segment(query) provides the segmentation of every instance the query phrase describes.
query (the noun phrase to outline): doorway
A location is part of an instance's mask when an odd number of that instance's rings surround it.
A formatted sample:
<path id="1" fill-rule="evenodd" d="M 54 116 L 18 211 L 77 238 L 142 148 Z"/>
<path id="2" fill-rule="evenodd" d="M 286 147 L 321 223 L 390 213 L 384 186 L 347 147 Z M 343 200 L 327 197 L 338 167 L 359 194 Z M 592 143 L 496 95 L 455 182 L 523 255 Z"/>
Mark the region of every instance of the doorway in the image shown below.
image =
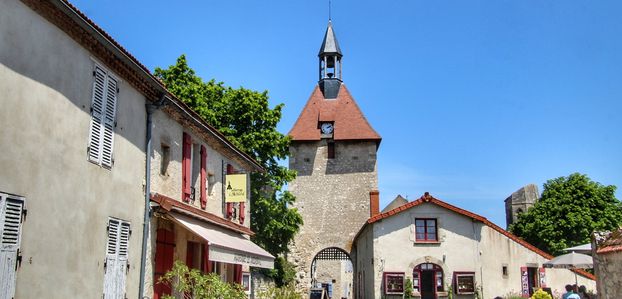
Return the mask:
<path id="1" fill-rule="evenodd" d="M 527 268 L 528 272 L 528 278 L 529 296 L 532 296 L 534 292 L 539 286 L 539 278 L 538 280 L 539 269 L 535 267 L 529 267 Z"/>
<path id="2" fill-rule="evenodd" d="M 353 274 L 352 263 L 349 254 L 341 248 L 333 247 L 329 247 L 318 252 L 312 261 L 311 268 L 311 288 L 324 288 L 329 298 L 334 299 L 344 298 L 349 299 L 353 298 Z"/>
<path id="3" fill-rule="evenodd" d="M 413 289 L 421 294 L 421 299 L 437 299 L 437 292 L 443 291 L 443 272 L 441 267 L 435 264 L 431 263 L 424 263 L 416 266 L 413 270 Z"/>

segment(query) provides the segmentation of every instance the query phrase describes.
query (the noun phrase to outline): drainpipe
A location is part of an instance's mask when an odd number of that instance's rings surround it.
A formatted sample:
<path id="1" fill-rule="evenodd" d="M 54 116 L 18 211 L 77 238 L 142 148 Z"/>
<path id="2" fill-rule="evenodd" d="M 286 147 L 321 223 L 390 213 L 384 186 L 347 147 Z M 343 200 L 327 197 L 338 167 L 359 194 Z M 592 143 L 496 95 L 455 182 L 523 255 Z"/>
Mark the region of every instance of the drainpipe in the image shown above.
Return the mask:
<path id="1" fill-rule="evenodd" d="M 145 105 L 147 114 L 146 131 L 146 145 L 145 178 L 145 206 L 143 224 L 142 249 L 141 252 L 140 273 L 140 277 L 138 299 L 144 299 L 144 290 L 147 254 L 147 245 L 150 228 L 149 229 L 151 211 L 150 202 L 150 195 L 151 161 L 150 154 L 152 150 L 152 116 L 155 111 L 163 106 L 166 99 L 166 95 L 162 95 L 159 101 L 153 104 L 149 103 Z"/>

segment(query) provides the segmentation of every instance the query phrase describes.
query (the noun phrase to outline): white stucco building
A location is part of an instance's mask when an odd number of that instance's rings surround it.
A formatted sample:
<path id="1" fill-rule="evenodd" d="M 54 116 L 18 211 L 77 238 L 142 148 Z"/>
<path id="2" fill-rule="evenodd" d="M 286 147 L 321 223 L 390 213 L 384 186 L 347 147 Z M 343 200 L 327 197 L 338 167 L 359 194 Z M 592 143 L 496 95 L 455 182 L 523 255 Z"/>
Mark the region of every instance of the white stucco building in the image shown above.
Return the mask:
<path id="1" fill-rule="evenodd" d="M 560 293 L 566 284 L 574 283 L 575 277 L 573 271 L 562 269 L 543 269 L 542 264 L 553 257 L 499 227 L 485 218 L 454 206 L 426 194 L 419 199 L 370 218 L 355 238 L 352 253 L 354 264 L 356 298 L 402 298 L 405 279 L 409 279 L 413 282 L 415 298 L 429 299 L 434 298 L 447 298 L 451 291 L 454 298 L 475 298 L 477 291 L 482 298 L 491 298 L 512 293 L 527 296 L 533 288 L 548 287 Z M 588 289 L 595 290 L 594 276 L 586 272 L 579 271 L 579 284 L 586 285 Z"/>
<path id="2" fill-rule="evenodd" d="M 156 297 L 171 292 L 156 283 L 158 277 L 169 269 L 175 259 L 206 272 L 217 272 L 225 281 L 237 282 L 248 281 L 249 266 L 272 268 L 273 257 L 251 242 L 249 179 L 239 188 L 248 192 L 236 202 L 225 202 L 225 183 L 233 180 L 231 173 L 247 179 L 249 173 L 263 170 L 259 164 L 237 148 L 172 94 L 136 59 L 104 31 L 68 2 L 63 0 L 0 0 L 0 207 L 0 298 L 129 298 Z"/>

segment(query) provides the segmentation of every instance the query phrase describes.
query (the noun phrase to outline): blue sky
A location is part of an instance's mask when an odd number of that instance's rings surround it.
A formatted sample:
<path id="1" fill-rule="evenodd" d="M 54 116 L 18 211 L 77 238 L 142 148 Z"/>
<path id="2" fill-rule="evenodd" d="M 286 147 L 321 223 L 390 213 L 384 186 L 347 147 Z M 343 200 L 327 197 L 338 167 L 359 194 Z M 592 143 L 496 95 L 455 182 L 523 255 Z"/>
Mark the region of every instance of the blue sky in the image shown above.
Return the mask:
<path id="1" fill-rule="evenodd" d="M 602 184 L 622 187 L 622 65 L 622 1 L 502 1 L 419 1 L 409 0 L 375 1 L 333 0 L 332 20 L 343 54 L 343 79 L 372 125 L 383 137 L 378 156 L 379 182 L 382 208 L 399 193 L 413 201 L 427 191 L 436 197 L 486 217 L 505 228 L 503 199 L 525 184 L 534 183 L 541 187 L 546 180 L 576 172 L 584 173 Z M 110 34 L 150 69 L 171 65 L 180 54 L 186 54 L 190 65 L 205 79 L 215 78 L 229 85 L 269 91 L 272 104 L 285 103 L 284 114 L 278 130 L 288 133 L 317 81 L 317 55 L 328 20 L 327 1 L 291 0 L 252 1 L 248 0 L 212 1 L 80 1 L 72 2 Z"/>

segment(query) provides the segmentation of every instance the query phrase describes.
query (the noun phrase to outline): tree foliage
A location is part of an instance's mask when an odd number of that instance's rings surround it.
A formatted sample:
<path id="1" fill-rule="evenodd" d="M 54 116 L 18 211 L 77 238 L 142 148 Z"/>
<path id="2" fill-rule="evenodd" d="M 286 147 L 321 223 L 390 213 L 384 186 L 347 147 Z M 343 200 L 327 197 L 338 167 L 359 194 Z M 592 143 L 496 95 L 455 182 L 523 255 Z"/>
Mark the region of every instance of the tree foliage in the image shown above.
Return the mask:
<path id="1" fill-rule="evenodd" d="M 590 242 L 591 233 L 595 231 L 610 230 L 619 227 L 622 222 L 622 204 L 615 196 L 616 187 L 612 185 L 604 186 L 589 179 L 586 175 L 575 173 L 565 177 L 561 177 L 547 181 L 544 185 L 542 196 L 528 211 L 519 215 L 517 222 L 510 226 L 510 231 L 535 246 L 554 255 L 562 254 L 564 248 L 580 245 Z"/>
<path id="2" fill-rule="evenodd" d="M 277 131 L 276 127 L 281 118 L 283 104 L 279 104 L 270 109 L 268 91 L 258 92 L 241 87 L 235 88 L 225 86 L 223 82 L 217 82 L 213 79 L 205 82 L 188 65 L 185 55 L 181 55 L 175 64 L 166 69 L 156 68 L 155 74 L 166 86 L 174 94 L 214 127 L 222 133 L 234 144 L 259 162 L 265 169 L 265 173 L 252 173 L 251 178 L 251 228 L 256 234 L 253 240 L 275 256 L 286 252 L 288 242 L 292 239 L 302 223 L 302 218 L 298 211 L 289 207 L 296 198 L 282 187 L 295 178 L 295 172 L 278 164 L 279 160 L 287 158 L 289 151 L 290 138 Z"/>

